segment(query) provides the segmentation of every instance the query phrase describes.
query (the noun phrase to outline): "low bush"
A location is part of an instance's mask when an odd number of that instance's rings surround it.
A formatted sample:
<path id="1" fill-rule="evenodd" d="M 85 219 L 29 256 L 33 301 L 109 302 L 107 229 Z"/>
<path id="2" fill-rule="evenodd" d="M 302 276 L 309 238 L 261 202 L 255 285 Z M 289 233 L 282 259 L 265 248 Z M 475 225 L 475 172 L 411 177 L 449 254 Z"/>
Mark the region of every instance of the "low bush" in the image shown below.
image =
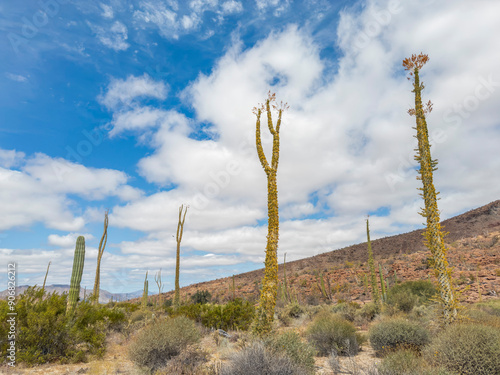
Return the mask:
<path id="1" fill-rule="evenodd" d="M 130 315 L 129 320 L 130 323 L 134 323 L 138 322 L 145 321 L 152 316 L 152 315 L 151 311 L 142 309 L 143 310 L 139 310 L 135 311 Z"/>
<path id="2" fill-rule="evenodd" d="M 180 354 L 182 350 L 189 345 L 197 342 L 200 338 L 200 332 L 193 321 L 185 317 L 168 318 L 159 321 L 155 321 L 143 329 L 137 336 L 131 344 L 129 348 L 129 355 L 132 361 L 139 365 L 147 368 L 152 372 L 167 365 L 168 361 L 172 358 Z"/>
<path id="3" fill-rule="evenodd" d="M 196 374 L 205 375 L 206 373 L 205 365 L 208 361 L 208 354 L 196 345 L 192 345 L 187 347 L 178 355 L 169 360 L 165 368 L 156 372 L 155 375 L 164 375 L 181 374 L 198 375 Z"/>
<path id="4" fill-rule="evenodd" d="M 290 358 L 285 355 L 280 355 L 273 351 L 266 348 L 263 343 L 255 342 L 238 353 L 226 364 L 221 368 L 220 375 L 245 375 L 254 374 L 277 375 L 309 375 L 308 371 L 294 363 Z"/>
<path id="5" fill-rule="evenodd" d="M 167 311 L 170 316 L 185 316 L 199 323 L 208 328 L 228 330 L 247 330 L 252 322 L 255 314 L 255 308 L 250 302 L 240 299 L 236 299 L 224 305 L 201 304 L 200 303 L 180 306 L 177 310 L 173 308 L 168 308 Z"/>
<path id="6" fill-rule="evenodd" d="M 500 374 L 500 329 L 477 324 L 455 324 L 450 326 L 435 337 L 431 344 L 423 351 L 424 356 L 430 363 L 442 365 L 449 370 L 464 375 L 473 374 L 477 375 L 496 374 Z"/>
<path id="7" fill-rule="evenodd" d="M 359 335 L 356 335 L 356 329 L 352 323 L 337 315 L 325 312 L 320 312 L 307 329 L 307 336 L 310 343 L 318 350 L 319 354 L 324 356 L 329 355 L 333 349 L 340 355 L 355 355 L 359 350 Z"/>
<path id="8" fill-rule="evenodd" d="M 301 367 L 311 374 L 314 373 L 314 356 L 316 352 L 314 348 L 307 343 L 302 341 L 298 333 L 289 331 L 282 334 L 268 337 L 264 345 L 269 349 L 280 354 L 284 354 L 289 358 L 297 365 Z"/>
<path id="9" fill-rule="evenodd" d="M 414 307 L 427 302 L 435 295 L 437 291 L 435 286 L 431 281 L 425 280 L 419 280 L 415 281 L 408 281 L 392 286 L 387 293 L 387 304 L 395 307 L 404 312 L 410 312 Z"/>
<path id="10" fill-rule="evenodd" d="M 404 350 L 400 350 L 393 353 L 388 354 L 382 361 L 378 367 L 378 371 L 379 375 L 413 375 L 417 373 L 417 371 L 421 369 L 423 360 L 416 355 L 414 351 Z"/>
<path id="11" fill-rule="evenodd" d="M 407 321 L 403 319 L 392 319 L 383 321 L 373 326 L 369 332 L 369 338 L 372 348 L 380 354 L 398 349 L 404 348 L 419 351 L 430 341 L 428 331 L 418 323 Z"/>
<path id="12" fill-rule="evenodd" d="M 361 307 L 360 306 L 360 305 L 354 302 L 340 302 L 342 303 L 338 303 L 332 307 L 332 312 L 338 314 L 348 321 L 352 322 L 355 320 L 356 314 Z"/>
<path id="13" fill-rule="evenodd" d="M 441 367 L 431 368 L 422 357 L 417 355 L 414 351 L 404 350 L 400 350 L 393 353 L 388 354 L 377 367 L 378 375 L 452 375 L 454 374 Z"/>
<path id="14" fill-rule="evenodd" d="M 490 313 L 486 310 L 480 307 L 475 307 L 466 312 L 465 314 L 470 321 L 474 323 L 485 325 L 493 327 L 500 329 L 500 316 L 495 315 Z"/>
<path id="15" fill-rule="evenodd" d="M 372 321 L 380 312 L 380 306 L 377 304 L 372 302 L 364 305 L 358 310 L 356 312 L 356 316 L 358 316 L 368 321 Z"/>
<path id="16" fill-rule="evenodd" d="M 208 290 L 198 290 L 196 293 L 191 296 L 191 300 L 193 304 L 202 304 L 209 303 L 211 299 L 211 295 Z"/>
<path id="17" fill-rule="evenodd" d="M 303 307 L 296 303 L 291 303 L 287 305 L 278 310 L 278 311 L 277 315 L 279 320 L 282 324 L 283 326 L 287 326 L 291 323 L 291 319 L 296 319 L 300 317 L 300 316 L 304 314 L 305 310 Z"/>
<path id="18" fill-rule="evenodd" d="M 115 328 L 119 331 L 125 322 L 125 313 L 110 309 L 104 306 L 93 306 L 88 302 L 80 302 L 72 314 L 66 314 L 67 294 L 46 294 L 41 288 L 31 287 L 18 297 L 16 308 L 17 333 L 16 338 L 17 361 L 32 365 L 56 361 L 65 362 L 76 362 L 84 360 L 89 355 L 103 356 L 105 348 L 104 343 L 107 331 Z M 0 307 L 0 331 L 3 337 L 7 337 L 3 333 L 7 328 L 7 305 L 2 303 Z M 0 343 L 2 351 L 7 342 Z"/>

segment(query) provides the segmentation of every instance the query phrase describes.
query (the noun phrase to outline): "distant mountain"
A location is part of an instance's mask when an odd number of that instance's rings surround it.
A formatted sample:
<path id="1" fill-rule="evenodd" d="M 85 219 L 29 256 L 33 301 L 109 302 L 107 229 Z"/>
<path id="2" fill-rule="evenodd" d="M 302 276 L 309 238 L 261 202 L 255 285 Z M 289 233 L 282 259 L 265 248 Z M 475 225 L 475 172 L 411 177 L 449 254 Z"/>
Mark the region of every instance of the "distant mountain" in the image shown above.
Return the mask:
<path id="1" fill-rule="evenodd" d="M 100 289 L 99 302 L 102 303 L 106 303 L 111 301 L 111 297 L 115 301 L 123 301 L 135 298 L 142 297 L 143 291 L 141 290 L 129 293 L 113 293 Z M 65 292 L 69 292 L 70 285 L 54 284 L 56 285 L 50 285 L 45 287 L 45 290 L 49 293 L 55 292 L 61 294 Z M 86 295 L 87 297 L 92 293 L 93 289 L 86 290 L 82 287 L 80 290 L 80 298 L 83 299 Z M 17 286 L 16 291 L 17 295 L 21 294 L 30 286 L 26 285 Z M 7 295 L 7 290 L 3 290 L 5 291 L 0 292 L 0 299 L 6 299 Z"/>

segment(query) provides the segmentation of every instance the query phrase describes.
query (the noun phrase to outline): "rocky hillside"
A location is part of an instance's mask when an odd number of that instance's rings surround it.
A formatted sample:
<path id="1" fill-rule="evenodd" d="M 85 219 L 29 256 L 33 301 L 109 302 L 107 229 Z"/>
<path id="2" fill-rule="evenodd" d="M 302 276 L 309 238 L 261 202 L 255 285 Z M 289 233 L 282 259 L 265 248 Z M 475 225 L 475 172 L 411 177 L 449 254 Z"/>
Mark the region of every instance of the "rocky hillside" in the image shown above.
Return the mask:
<path id="1" fill-rule="evenodd" d="M 500 290 L 500 199 L 442 222 L 443 229 L 449 233 L 445 239 L 447 245 L 450 265 L 454 268 L 453 275 L 457 282 L 457 288 L 462 291 L 464 300 L 474 301 L 480 298 L 494 298 Z M 368 271 L 366 264 L 367 258 L 367 243 L 362 243 L 285 264 L 291 296 L 304 303 L 315 303 L 327 299 L 337 300 L 341 299 L 362 302 L 368 301 L 369 295 L 364 284 L 364 276 Z M 429 266 L 430 253 L 423 244 L 423 229 L 371 241 L 376 263 L 381 265 L 385 277 L 390 286 L 396 276 L 400 280 L 432 279 L 433 273 Z M 235 275 L 235 288 L 233 293 L 231 277 L 191 285 L 181 289 L 182 298 L 188 298 L 199 290 L 208 290 L 214 299 L 221 302 L 230 299 L 234 296 L 253 300 L 257 300 L 260 283 L 263 276 L 263 269 Z M 322 274 L 329 295 L 325 297 L 318 286 Z M 173 297 L 173 292 L 163 293 L 163 300 Z M 283 283 L 283 265 L 280 264 L 279 275 Z M 154 301 L 157 295 L 149 297 Z"/>

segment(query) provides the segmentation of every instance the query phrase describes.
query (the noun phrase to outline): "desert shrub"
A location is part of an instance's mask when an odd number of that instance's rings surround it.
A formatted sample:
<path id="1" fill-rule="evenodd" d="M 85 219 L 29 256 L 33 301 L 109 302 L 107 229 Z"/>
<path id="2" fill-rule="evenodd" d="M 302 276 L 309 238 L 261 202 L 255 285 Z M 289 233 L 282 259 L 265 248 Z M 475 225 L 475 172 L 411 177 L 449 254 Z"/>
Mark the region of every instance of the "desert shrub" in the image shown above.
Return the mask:
<path id="1" fill-rule="evenodd" d="M 485 302 L 478 303 L 474 305 L 475 308 L 483 311 L 488 314 L 493 316 L 500 317 L 500 300 L 496 299 L 498 300 L 492 300 Z"/>
<path id="2" fill-rule="evenodd" d="M 429 343 L 429 333 L 424 327 L 417 323 L 404 320 L 405 319 L 391 319 L 389 320 L 383 321 L 373 326 L 369 332 L 369 340 L 374 350 L 382 354 L 388 351 L 392 351 L 396 349 L 404 348 L 418 351 L 424 346 Z"/>
<path id="3" fill-rule="evenodd" d="M 185 316 L 209 328 L 228 330 L 247 330 L 252 322 L 255 314 L 255 308 L 250 302 L 240 299 L 236 299 L 224 305 L 200 304 L 193 304 L 180 306 L 177 310 L 170 308 L 166 309 L 170 316 Z"/>
<path id="4" fill-rule="evenodd" d="M 482 308 L 480 306 L 476 306 L 465 313 L 465 314 L 470 321 L 474 323 L 500 328 L 500 316 L 495 315 L 488 312 L 489 311 Z"/>
<path id="5" fill-rule="evenodd" d="M 129 320 L 130 323 L 134 323 L 138 322 L 145 321 L 150 317 L 152 313 L 150 311 L 146 310 L 138 310 L 131 313 Z"/>
<path id="6" fill-rule="evenodd" d="M 315 349 L 307 343 L 302 341 L 298 333 L 289 331 L 282 334 L 268 337 L 264 345 L 269 349 L 275 352 L 284 354 L 289 358 L 297 365 L 303 368 L 310 373 L 314 373 L 314 361 Z"/>
<path id="7" fill-rule="evenodd" d="M 282 326 L 287 327 L 290 325 L 292 319 L 290 317 L 287 312 L 285 308 L 280 308 L 282 309 L 278 309 L 277 314 L 278 319 L 280 322 Z"/>
<path id="8" fill-rule="evenodd" d="M 128 314 L 130 314 L 140 309 L 140 304 L 136 303 L 126 302 L 128 301 L 121 301 L 123 302 L 118 302 L 115 304 L 115 308 Z"/>
<path id="9" fill-rule="evenodd" d="M 341 316 L 345 319 L 351 322 L 353 322 L 356 316 L 357 311 L 360 309 L 360 305 L 354 302 L 340 302 L 342 303 L 338 303 L 332 307 L 332 312 L 339 314 Z"/>
<path id="10" fill-rule="evenodd" d="M 304 308 L 297 303 L 291 303 L 278 310 L 278 318 L 280 321 L 284 326 L 288 326 L 290 323 L 292 318 L 299 318 L 305 312 Z"/>
<path id="11" fill-rule="evenodd" d="M 414 351 L 406 350 L 400 350 L 395 352 L 388 354 L 377 367 L 378 375 L 453 375 L 452 373 L 441 367 L 435 368 L 431 368 L 422 357 L 417 355 Z"/>
<path id="12" fill-rule="evenodd" d="M 211 298 L 211 295 L 208 290 L 198 290 L 195 294 L 191 296 L 191 300 L 193 304 L 202 304 L 209 303 Z"/>
<path id="13" fill-rule="evenodd" d="M 317 315 L 307 330 L 307 336 L 310 343 L 318 350 L 319 354 L 324 356 L 330 354 L 333 349 L 340 355 L 345 354 L 349 355 L 356 354 L 359 350 L 358 336 L 356 334 L 356 330 L 353 324 L 339 316 L 330 313 L 322 312 Z"/>
<path id="14" fill-rule="evenodd" d="M 355 315 L 367 320 L 368 321 L 372 321 L 375 317 L 377 315 L 380 313 L 380 306 L 375 303 L 371 302 L 364 305 L 360 308 L 361 309 L 356 310 Z"/>
<path id="15" fill-rule="evenodd" d="M 476 324 L 455 324 L 450 326 L 435 337 L 431 344 L 423 351 L 424 356 L 430 363 L 439 364 L 451 371 L 466 375 L 471 374 L 481 375 L 492 374 L 500 374 L 500 330 L 487 326 Z"/>
<path id="16" fill-rule="evenodd" d="M 198 374 L 202 375 L 206 374 L 204 365 L 208 360 L 208 354 L 196 345 L 191 345 L 182 350 L 180 354 L 170 359 L 165 368 L 155 373 L 155 375 L 161 375 L 184 374 L 194 375 Z"/>
<path id="17" fill-rule="evenodd" d="M 417 280 L 415 281 L 408 281 L 395 285 L 388 290 L 387 295 L 387 303 L 398 308 L 400 310 L 406 312 L 410 312 L 414 307 L 427 302 L 435 295 L 437 291 L 435 286 L 431 281 L 425 280 Z"/>
<path id="18" fill-rule="evenodd" d="M 393 353 L 388 354 L 382 361 L 378 367 L 379 375 L 414 375 L 422 366 L 422 359 L 416 355 L 414 351 L 404 350 L 400 350 Z"/>
<path id="19" fill-rule="evenodd" d="M 200 334 L 198 329 L 193 321 L 185 317 L 181 317 L 169 318 L 154 322 L 143 329 L 131 344 L 129 348 L 129 355 L 132 361 L 139 365 L 147 368 L 153 372 L 158 369 L 165 366 L 171 358 L 180 354 L 182 350 L 189 345 L 197 342 L 200 338 Z"/>
<path id="20" fill-rule="evenodd" d="M 104 353 L 106 332 L 111 329 L 120 329 L 126 320 L 123 312 L 111 310 L 103 306 L 93 306 L 88 302 L 79 302 L 73 314 L 66 314 L 67 294 L 45 294 L 41 288 L 31 287 L 19 296 L 16 305 L 17 319 L 17 333 L 16 337 L 17 361 L 32 365 L 56 361 L 67 362 L 76 362 L 84 360 L 88 354 L 100 356 Z M 7 321 L 2 317 L 0 324 L 0 331 L 5 330 Z M 5 311 L 2 303 L 0 315 Z"/>
<path id="21" fill-rule="evenodd" d="M 286 308 L 288 315 L 292 318 L 299 318 L 304 312 L 304 308 L 297 303 L 292 303 L 288 305 L 287 304 Z"/>
<path id="22" fill-rule="evenodd" d="M 268 349 L 261 343 L 255 342 L 238 353 L 226 364 L 221 368 L 220 375 L 244 375 L 255 374 L 278 375 L 308 375 L 307 371 L 293 362 L 290 358 L 285 355 L 280 355 L 275 352 Z"/>
<path id="23" fill-rule="evenodd" d="M 387 300 L 386 304 L 393 306 L 397 309 L 403 312 L 408 313 L 416 306 L 418 305 L 419 301 L 419 297 L 411 293 L 403 291 L 388 293 Z"/>

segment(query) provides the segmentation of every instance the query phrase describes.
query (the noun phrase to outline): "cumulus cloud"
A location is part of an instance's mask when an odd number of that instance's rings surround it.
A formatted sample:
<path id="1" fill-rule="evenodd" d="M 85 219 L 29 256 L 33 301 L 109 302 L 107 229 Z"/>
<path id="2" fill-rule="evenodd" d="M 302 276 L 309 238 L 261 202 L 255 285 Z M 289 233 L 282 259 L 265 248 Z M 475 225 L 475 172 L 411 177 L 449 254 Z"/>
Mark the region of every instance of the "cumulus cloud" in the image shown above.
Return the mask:
<path id="1" fill-rule="evenodd" d="M 266 228 L 260 224 L 266 217 L 266 180 L 254 150 L 255 119 L 250 109 L 265 99 L 268 87 L 291 106 L 283 117 L 278 185 L 281 211 L 280 250 L 297 259 L 365 240 L 364 217 L 371 212 L 374 238 L 421 227 L 422 218 L 417 214 L 422 203 L 418 195 L 414 155 L 414 119 L 405 112 L 413 103 L 410 83 L 405 79 L 401 64 L 402 59 L 425 48 L 432 58 L 421 74 L 427 86 L 423 95 L 435 103 L 435 110 L 428 117 L 433 153 L 441 162 L 434 179 L 443 196 L 440 202 L 443 219 L 498 198 L 497 189 L 500 180 L 489 172 L 500 167 L 495 154 L 498 129 L 498 110 L 494 104 L 500 97 L 499 83 L 494 64 L 500 57 L 492 38 L 479 43 L 465 28 L 456 29 L 452 26 L 472 22 L 465 6 L 440 5 L 439 10 L 418 9 L 412 4 L 369 2 L 365 8 L 342 11 L 338 30 L 338 45 L 342 51 L 337 70 L 325 69 L 328 62 L 321 57 L 321 49 L 306 30 L 294 27 L 273 33 L 247 50 L 237 41 L 218 62 L 209 75 L 202 75 L 185 90 L 183 98 L 195 108 L 197 121 L 211 124 L 207 139 L 197 140 L 189 137 L 190 122 L 180 114 L 176 121 L 183 124 L 177 132 L 167 125 L 156 126 L 150 145 L 156 150 L 139 162 L 140 173 L 149 181 L 176 188 L 114 209 L 113 214 L 120 225 L 148 232 L 147 247 L 153 254 L 157 245 L 169 246 L 164 231 L 175 228 L 175 208 L 182 202 L 191 202 L 193 208 L 185 242 L 189 248 L 220 255 L 236 254 L 243 260 L 258 263 L 263 256 Z M 497 5 L 481 2 L 476 15 L 492 30 L 499 29 L 491 16 Z M 130 212 L 143 212 L 148 221 L 131 218 Z M 263 128 L 264 146 L 269 156 L 271 143 Z M 127 251 L 134 252 L 141 248 L 139 243 L 128 242 Z M 453 28 L 453 45 L 443 49 L 443 40 L 447 41 Z M 227 173 L 228 162 L 238 165 L 238 173 Z M 165 214 L 155 214 L 155 206 L 169 207 Z M 465 42 L 475 52 L 471 55 L 462 51 Z M 448 15 L 444 24 L 438 22 L 444 11 Z M 482 144 L 483 153 L 477 153 L 477 144 Z M 381 207 L 386 214 L 376 214 Z"/>
<path id="2" fill-rule="evenodd" d="M 23 152 L 19 152 L 15 150 L 10 150 L 0 149 L 0 166 L 5 168 L 9 168 L 14 167 L 20 164 L 23 160 L 25 158 L 25 154 Z"/>
<path id="3" fill-rule="evenodd" d="M 146 97 L 151 98 L 155 98 L 161 100 L 165 99 L 167 94 L 167 87 L 165 83 L 161 82 L 155 82 L 149 75 L 145 74 L 139 77 L 131 76 L 127 77 L 127 79 L 116 79 L 112 80 L 108 87 L 107 92 L 99 97 L 100 102 L 109 109 L 114 110 L 129 106 L 137 99 Z"/>
<path id="4" fill-rule="evenodd" d="M 16 163 L 20 166 L 19 170 L 0 168 L 0 179 L 2 186 L 0 193 L 0 202 L 4 213 L 0 219 L 0 229 L 4 230 L 17 227 L 25 227 L 38 222 L 43 223 L 46 227 L 65 231 L 76 231 L 82 229 L 85 224 L 85 219 L 81 216 L 75 215 L 72 211 L 73 202 L 67 196 L 73 194 L 89 200 L 98 200 L 106 197 L 117 196 L 125 200 L 131 200 L 139 198 L 143 192 L 137 189 L 127 185 L 127 176 L 122 172 L 113 170 L 89 168 L 58 158 L 51 158 L 43 154 L 39 154 L 27 159 L 18 154 Z"/>
<path id="5" fill-rule="evenodd" d="M 66 247 L 67 248 L 75 245 L 76 243 L 77 238 L 82 235 L 84 236 L 86 240 L 90 240 L 94 238 L 94 236 L 88 233 L 84 234 L 72 233 L 70 233 L 66 235 L 60 235 L 52 234 L 48 236 L 48 244 L 54 246 L 62 247 Z"/>

